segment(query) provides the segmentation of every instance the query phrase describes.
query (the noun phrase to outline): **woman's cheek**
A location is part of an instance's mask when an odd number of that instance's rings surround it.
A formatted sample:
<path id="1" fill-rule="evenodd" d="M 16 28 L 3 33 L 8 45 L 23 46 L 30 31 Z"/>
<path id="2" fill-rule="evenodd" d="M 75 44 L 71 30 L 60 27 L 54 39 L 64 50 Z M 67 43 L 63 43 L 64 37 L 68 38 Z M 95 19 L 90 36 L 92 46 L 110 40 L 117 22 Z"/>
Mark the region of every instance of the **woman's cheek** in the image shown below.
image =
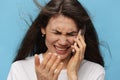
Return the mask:
<path id="1" fill-rule="evenodd" d="M 74 43 L 74 41 L 75 37 L 71 37 L 70 39 L 69 37 L 69 41 L 72 46 Z"/>
<path id="2" fill-rule="evenodd" d="M 52 45 L 57 41 L 57 37 L 55 37 L 51 35 L 50 36 L 46 36 L 46 40 L 44 41 L 46 41 L 46 45 Z"/>

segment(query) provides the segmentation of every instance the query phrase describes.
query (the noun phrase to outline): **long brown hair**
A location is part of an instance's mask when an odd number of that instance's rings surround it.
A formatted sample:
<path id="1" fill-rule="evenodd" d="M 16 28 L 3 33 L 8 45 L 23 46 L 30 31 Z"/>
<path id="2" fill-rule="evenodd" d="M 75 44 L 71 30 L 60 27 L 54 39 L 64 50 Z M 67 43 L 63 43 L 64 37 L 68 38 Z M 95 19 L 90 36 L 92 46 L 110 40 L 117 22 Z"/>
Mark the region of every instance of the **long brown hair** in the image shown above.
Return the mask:
<path id="1" fill-rule="evenodd" d="M 85 58 L 86 59 L 93 62 L 97 63 L 103 66 L 104 66 L 104 62 L 99 48 L 99 43 L 100 45 L 96 31 L 92 22 L 87 12 L 84 8 L 80 3 L 78 0 L 52 0 L 46 4 L 47 5 L 43 7 L 39 6 L 41 7 L 41 11 L 40 13 L 30 27 L 27 32 L 24 38 L 18 51 L 18 53 L 15 58 L 14 61 L 25 59 L 26 57 L 31 56 L 35 54 L 38 54 L 46 52 L 47 48 L 45 44 L 45 37 L 42 37 L 41 28 L 46 28 L 47 25 L 51 17 L 53 17 L 59 15 L 63 15 L 72 19 L 73 19 L 78 27 L 78 29 L 87 29 L 84 31 L 86 31 L 84 35 L 85 36 L 85 40 L 87 47 L 86 45 Z"/>

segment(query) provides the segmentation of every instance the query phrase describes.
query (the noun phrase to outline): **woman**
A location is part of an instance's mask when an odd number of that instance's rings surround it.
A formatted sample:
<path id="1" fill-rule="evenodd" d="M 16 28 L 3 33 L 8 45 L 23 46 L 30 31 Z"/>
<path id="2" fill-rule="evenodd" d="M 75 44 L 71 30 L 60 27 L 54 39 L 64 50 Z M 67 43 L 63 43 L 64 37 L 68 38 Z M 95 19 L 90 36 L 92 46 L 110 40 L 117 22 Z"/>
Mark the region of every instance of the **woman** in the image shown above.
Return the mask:
<path id="1" fill-rule="evenodd" d="M 40 13 L 31 26 L 26 34 L 26 35 L 21 45 L 17 55 L 14 60 L 14 62 L 11 67 L 7 80 L 104 80 L 105 72 L 103 66 L 104 68 L 104 62 L 99 49 L 99 43 L 98 39 L 97 34 L 89 16 L 83 7 L 79 2 L 78 0 L 51 0 L 46 6 L 42 8 Z"/>

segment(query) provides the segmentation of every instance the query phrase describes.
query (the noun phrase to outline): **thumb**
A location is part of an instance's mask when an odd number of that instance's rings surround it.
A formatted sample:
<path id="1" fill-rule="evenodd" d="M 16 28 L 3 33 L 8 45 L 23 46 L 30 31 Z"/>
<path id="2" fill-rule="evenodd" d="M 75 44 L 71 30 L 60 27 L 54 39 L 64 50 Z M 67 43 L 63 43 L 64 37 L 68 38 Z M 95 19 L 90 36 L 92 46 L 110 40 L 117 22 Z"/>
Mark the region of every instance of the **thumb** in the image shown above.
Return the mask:
<path id="1" fill-rule="evenodd" d="M 35 53 L 34 59 L 35 67 L 36 69 L 40 67 L 40 60 L 38 55 L 36 54 Z"/>

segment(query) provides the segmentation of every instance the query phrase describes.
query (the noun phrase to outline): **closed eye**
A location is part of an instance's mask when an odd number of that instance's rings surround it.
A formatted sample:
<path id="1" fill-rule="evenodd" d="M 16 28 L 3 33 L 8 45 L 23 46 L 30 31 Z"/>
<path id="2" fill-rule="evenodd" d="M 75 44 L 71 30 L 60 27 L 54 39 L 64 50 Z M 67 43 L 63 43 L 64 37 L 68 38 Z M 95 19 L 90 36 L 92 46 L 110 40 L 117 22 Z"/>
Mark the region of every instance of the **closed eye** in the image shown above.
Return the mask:
<path id="1" fill-rule="evenodd" d="M 54 31 L 53 33 L 59 35 L 62 33 L 58 31 Z"/>
<path id="2" fill-rule="evenodd" d="M 77 32 L 70 32 L 72 33 L 67 33 L 68 36 L 76 36 L 77 34 Z"/>
<path id="3" fill-rule="evenodd" d="M 68 33 L 64 34 L 67 36 L 75 36 L 79 33 L 77 31 L 73 31 Z M 53 33 L 57 35 L 61 35 L 62 33 L 61 32 L 57 30 L 53 30 L 52 34 Z"/>

